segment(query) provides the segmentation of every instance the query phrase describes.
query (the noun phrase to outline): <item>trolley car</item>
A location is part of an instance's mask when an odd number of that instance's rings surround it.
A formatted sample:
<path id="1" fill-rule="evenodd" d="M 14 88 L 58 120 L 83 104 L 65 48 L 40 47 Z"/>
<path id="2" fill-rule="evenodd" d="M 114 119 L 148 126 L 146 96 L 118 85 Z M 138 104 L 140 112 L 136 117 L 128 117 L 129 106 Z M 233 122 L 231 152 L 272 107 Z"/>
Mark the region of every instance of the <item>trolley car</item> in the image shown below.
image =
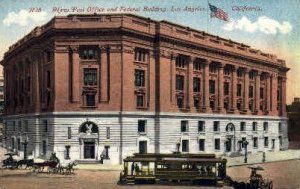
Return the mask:
<path id="1" fill-rule="evenodd" d="M 120 183 L 123 184 L 149 183 L 168 182 L 186 182 L 202 184 L 224 185 L 224 179 L 226 176 L 226 159 L 217 158 L 214 154 L 183 154 L 177 153 L 175 154 L 134 154 L 134 156 L 131 156 L 124 159 L 124 170 L 120 174 Z"/>

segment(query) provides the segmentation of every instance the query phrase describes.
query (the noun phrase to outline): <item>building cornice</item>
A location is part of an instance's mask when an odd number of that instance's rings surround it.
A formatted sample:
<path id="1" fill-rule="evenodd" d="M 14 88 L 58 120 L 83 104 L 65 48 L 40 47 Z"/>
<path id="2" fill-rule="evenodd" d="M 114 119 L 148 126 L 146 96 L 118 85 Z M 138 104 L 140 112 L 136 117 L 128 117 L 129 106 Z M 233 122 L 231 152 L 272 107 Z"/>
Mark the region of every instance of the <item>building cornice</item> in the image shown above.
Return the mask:
<path id="1" fill-rule="evenodd" d="M 121 34 L 129 32 L 138 34 L 138 35 L 143 36 L 149 39 L 154 37 L 178 43 L 183 45 L 196 46 L 196 47 L 206 49 L 227 55 L 245 59 L 250 61 L 264 64 L 270 66 L 274 66 L 285 72 L 289 70 L 286 66 L 284 60 L 277 59 L 275 55 L 264 53 L 259 50 L 253 49 L 247 45 L 229 40 L 187 27 L 167 21 L 157 21 L 136 15 L 128 14 L 101 14 L 99 15 L 72 15 L 55 17 L 43 26 L 34 28 L 35 29 L 9 48 L 9 51 L 5 53 L 4 59 L 0 64 L 5 64 L 6 59 L 15 51 L 23 47 L 27 47 L 31 45 L 38 39 L 40 39 L 47 34 L 55 35 L 60 31 L 65 31 L 69 30 L 73 32 L 78 32 L 88 30 L 94 30 L 94 31 L 114 29 L 123 31 Z M 93 25 L 83 25 L 86 23 L 92 23 L 90 22 L 96 23 Z M 83 26 L 78 28 L 78 22 L 81 22 Z M 73 27 L 77 25 L 77 29 Z"/>

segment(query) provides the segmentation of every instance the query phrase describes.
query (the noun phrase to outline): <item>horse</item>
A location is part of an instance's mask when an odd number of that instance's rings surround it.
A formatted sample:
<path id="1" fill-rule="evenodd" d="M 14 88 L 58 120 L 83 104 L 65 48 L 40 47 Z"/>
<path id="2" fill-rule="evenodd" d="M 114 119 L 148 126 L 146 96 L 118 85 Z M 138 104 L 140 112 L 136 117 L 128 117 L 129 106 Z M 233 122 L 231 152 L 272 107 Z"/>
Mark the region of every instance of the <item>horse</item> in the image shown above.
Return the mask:
<path id="1" fill-rule="evenodd" d="M 74 173 L 74 168 L 73 167 L 77 165 L 76 161 L 74 161 L 70 162 L 67 166 L 60 166 L 60 172 L 62 172 L 66 174 L 70 174 Z"/>
<path id="2" fill-rule="evenodd" d="M 22 160 L 21 160 L 17 162 L 17 167 L 15 168 L 19 168 L 21 166 L 26 165 L 25 169 L 29 168 L 27 167 L 32 167 L 34 163 L 33 159 L 24 160 L 26 159 Z"/>

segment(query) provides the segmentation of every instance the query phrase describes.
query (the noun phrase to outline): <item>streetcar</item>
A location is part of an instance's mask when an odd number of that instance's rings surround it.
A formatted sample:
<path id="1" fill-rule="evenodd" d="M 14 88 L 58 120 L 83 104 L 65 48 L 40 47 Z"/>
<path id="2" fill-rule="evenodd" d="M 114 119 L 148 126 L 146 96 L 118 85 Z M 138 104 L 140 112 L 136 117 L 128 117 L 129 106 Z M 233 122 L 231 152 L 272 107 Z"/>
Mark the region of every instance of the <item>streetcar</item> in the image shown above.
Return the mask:
<path id="1" fill-rule="evenodd" d="M 226 161 L 228 160 L 216 157 L 215 154 L 183 154 L 179 153 L 169 154 L 153 154 L 135 154 L 124 159 L 124 169 L 120 174 L 120 178 L 119 183 L 122 184 L 154 183 L 169 182 L 174 182 L 185 183 L 185 182 L 197 184 L 211 184 L 221 186 L 224 184 L 224 180 L 226 176 Z"/>

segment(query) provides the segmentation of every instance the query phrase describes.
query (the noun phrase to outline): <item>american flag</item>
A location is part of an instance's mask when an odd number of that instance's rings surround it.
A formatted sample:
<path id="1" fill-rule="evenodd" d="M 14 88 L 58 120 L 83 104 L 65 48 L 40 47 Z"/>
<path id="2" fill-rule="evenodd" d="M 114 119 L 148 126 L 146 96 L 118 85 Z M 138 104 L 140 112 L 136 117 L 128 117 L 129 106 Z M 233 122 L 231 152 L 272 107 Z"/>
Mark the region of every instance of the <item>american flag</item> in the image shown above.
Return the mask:
<path id="1" fill-rule="evenodd" d="M 229 17 L 227 13 L 221 9 L 216 7 L 216 6 L 209 4 L 209 6 L 211 13 L 211 17 L 215 17 L 221 20 L 228 21 L 229 21 Z"/>

